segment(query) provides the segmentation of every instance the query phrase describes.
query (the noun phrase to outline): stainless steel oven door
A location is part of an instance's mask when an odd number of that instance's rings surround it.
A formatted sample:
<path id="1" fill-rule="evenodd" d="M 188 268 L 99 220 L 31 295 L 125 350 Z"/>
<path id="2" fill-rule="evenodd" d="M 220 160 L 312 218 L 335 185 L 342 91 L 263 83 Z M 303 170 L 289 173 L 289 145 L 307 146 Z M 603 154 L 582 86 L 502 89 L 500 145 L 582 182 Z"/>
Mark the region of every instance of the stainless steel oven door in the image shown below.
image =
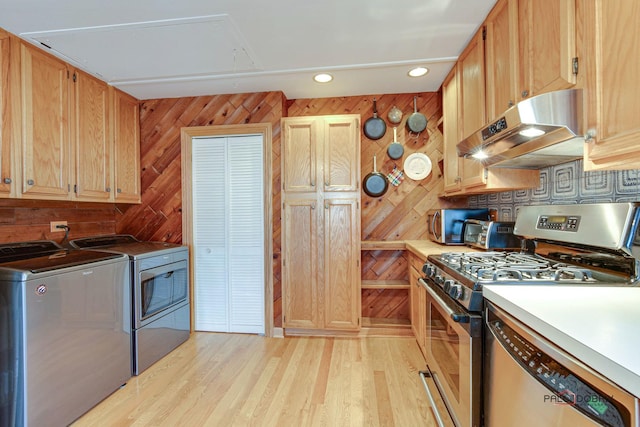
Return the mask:
<path id="1" fill-rule="evenodd" d="M 481 426 L 481 393 L 482 315 L 467 312 L 441 289 L 425 280 L 420 279 L 421 284 L 427 289 L 427 332 L 426 343 L 427 371 L 422 375 L 426 390 L 431 400 L 436 402 L 432 405 L 436 418 L 440 418 L 439 425 L 448 425 L 448 416 L 455 426 Z M 439 398 L 446 407 L 448 414 L 437 410 Z M 434 396 L 434 388 L 438 395 Z M 432 380 L 434 386 L 429 385 Z"/>
<path id="2" fill-rule="evenodd" d="M 155 268 L 144 270 L 139 272 L 134 291 L 135 323 L 134 327 L 137 329 L 153 321 L 154 316 L 158 315 L 168 309 L 174 307 L 188 303 L 189 297 L 188 292 L 188 264 L 184 260 L 160 266 Z"/>

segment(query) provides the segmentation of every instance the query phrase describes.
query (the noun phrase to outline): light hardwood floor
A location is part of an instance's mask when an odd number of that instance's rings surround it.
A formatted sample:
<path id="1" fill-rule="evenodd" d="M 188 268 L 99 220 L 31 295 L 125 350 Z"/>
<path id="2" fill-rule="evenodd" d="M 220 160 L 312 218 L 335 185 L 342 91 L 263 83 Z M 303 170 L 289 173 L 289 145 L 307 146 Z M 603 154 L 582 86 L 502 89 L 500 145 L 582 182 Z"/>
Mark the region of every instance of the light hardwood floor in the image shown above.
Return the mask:
<path id="1" fill-rule="evenodd" d="M 252 335 L 205 333 L 193 333 L 187 342 L 114 393 L 74 423 L 72 427 L 91 426 L 406 426 L 435 426 L 418 372 L 425 364 L 414 338 L 399 337 L 338 338 L 304 337 L 268 338 Z"/>

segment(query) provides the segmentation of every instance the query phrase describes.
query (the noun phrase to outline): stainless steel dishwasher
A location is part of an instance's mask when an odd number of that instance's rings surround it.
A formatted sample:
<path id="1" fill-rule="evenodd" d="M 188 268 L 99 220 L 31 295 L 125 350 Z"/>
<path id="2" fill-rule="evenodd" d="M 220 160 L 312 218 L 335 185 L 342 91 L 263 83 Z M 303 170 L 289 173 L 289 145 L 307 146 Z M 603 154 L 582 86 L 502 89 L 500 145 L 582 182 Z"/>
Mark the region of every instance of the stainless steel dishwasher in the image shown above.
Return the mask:
<path id="1" fill-rule="evenodd" d="M 66 426 L 121 386 L 131 377 L 131 325 L 129 265 L 128 257 L 118 254 L 93 251 L 69 251 L 50 241 L 32 241 L 0 245 L 0 426 Z"/>
<path id="2" fill-rule="evenodd" d="M 599 426 L 626 427 L 638 425 L 638 402 L 635 397 L 606 379 L 491 303 L 486 303 L 486 323 L 484 373 L 484 421 L 486 427 L 517 426 L 521 427 L 582 426 Z"/>

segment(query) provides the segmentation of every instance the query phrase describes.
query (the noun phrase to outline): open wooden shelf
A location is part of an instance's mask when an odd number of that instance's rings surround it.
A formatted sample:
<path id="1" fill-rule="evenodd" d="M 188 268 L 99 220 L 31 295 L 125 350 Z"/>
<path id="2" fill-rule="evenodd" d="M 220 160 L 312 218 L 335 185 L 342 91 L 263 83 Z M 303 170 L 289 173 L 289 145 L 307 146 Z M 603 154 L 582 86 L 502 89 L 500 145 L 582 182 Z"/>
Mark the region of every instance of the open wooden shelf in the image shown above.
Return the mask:
<path id="1" fill-rule="evenodd" d="M 408 281 L 404 280 L 361 280 L 361 289 L 409 289 L 410 285 Z"/>
<path id="2" fill-rule="evenodd" d="M 368 250 L 406 250 L 406 245 L 405 241 L 376 241 L 369 240 L 365 241 L 361 241 L 361 251 Z"/>

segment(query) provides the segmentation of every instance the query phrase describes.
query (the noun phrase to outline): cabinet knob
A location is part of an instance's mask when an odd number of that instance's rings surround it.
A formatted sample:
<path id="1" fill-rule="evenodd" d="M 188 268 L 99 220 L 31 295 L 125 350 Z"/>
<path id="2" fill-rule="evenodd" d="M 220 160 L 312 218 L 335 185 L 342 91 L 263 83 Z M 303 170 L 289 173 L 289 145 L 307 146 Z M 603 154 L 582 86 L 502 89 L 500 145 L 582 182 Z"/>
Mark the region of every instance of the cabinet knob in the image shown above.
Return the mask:
<path id="1" fill-rule="evenodd" d="M 595 138 L 597 134 L 596 130 L 592 128 L 591 128 L 587 130 L 585 136 L 585 142 L 589 142 L 595 139 Z"/>
<path id="2" fill-rule="evenodd" d="M 109 193 L 110 191 L 111 193 L 111 188 L 109 187 L 108 187 L 104 190 Z"/>
<path id="3" fill-rule="evenodd" d="M 325 209 L 329 209 L 329 205 L 327 202 L 324 206 Z"/>
<path id="4" fill-rule="evenodd" d="M 513 104 L 515 104 L 513 100 L 509 100 L 508 105 L 509 108 L 513 106 L 515 105 Z"/>
<path id="5" fill-rule="evenodd" d="M 6 184 L 11 184 L 12 182 L 11 178 L 7 177 L 3 179 L 3 182 Z"/>
<path id="6" fill-rule="evenodd" d="M 122 193 L 122 192 L 121 188 L 117 188 L 117 193 Z"/>
<path id="7" fill-rule="evenodd" d="M 27 184 L 31 186 L 35 184 L 34 180 L 32 179 L 28 179 L 27 182 Z"/>
<path id="8" fill-rule="evenodd" d="M 314 210 L 315 210 L 316 206 L 315 202 L 311 204 L 311 209 Z"/>
<path id="9" fill-rule="evenodd" d="M 527 90 L 523 90 L 521 94 L 522 96 L 522 98 L 527 98 L 525 97 L 529 96 L 529 91 Z"/>
<path id="10" fill-rule="evenodd" d="M 311 181 L 311 186 L 314 187 L 315 186 L 315 182 L 313 181 Z"/>

